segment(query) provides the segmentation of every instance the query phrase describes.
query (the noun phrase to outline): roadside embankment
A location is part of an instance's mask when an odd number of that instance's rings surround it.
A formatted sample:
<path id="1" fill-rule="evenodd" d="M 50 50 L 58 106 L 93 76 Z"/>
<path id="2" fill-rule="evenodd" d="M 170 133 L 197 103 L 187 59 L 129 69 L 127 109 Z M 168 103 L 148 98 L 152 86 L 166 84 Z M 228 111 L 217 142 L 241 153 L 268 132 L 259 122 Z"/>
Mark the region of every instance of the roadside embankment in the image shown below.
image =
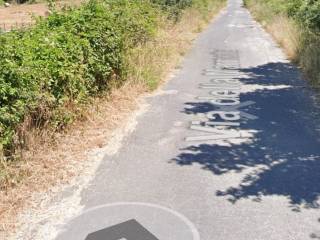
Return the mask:
<path id="1" fill-rule="evenodd" d="M 255 17 L 273 36 L 279 44 L 283 47 L 289 58 L 300 66 L 307 77 L 315 88 L 320 88 L 320 13 L 320 1 L 289 0 L 287 1 L 279 0 L 245 0 L 245 4 Z"/>

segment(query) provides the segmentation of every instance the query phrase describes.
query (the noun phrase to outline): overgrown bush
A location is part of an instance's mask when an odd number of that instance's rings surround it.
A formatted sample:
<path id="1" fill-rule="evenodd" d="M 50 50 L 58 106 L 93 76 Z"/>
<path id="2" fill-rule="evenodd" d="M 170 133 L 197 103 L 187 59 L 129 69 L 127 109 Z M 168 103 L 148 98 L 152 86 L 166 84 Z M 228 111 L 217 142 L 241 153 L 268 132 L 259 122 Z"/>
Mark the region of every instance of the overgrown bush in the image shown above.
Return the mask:
<path id="1" fill-rule="evenodd" d="M 281 0 L 267 0 L 266 3 L 271 3 L 270 6 L 272 6 L 274 10 L 281 10 L 285 12 L 289 17 L 293 17 L 297 21 L 298 21 L 311 29 L 318 31 L 320 31 L 320 1 L 316 0 L 285 0 L 287 1 Z"/>
<path id="2" fill-rule="evenodd" d="M 187 8 L 185 7 L 191 6 L 193 1 L 191 0 L 152 0 L 152 2 L 160 5 L 164 7 L 176 7 L 182 9 Z"/>
<path id="3" fill-rule="evenodd" d="M 208 10 L 210 3 L 215 3 L 219 2 L 220 1 L 207 0 L 151 0 L 154 4 L 158 5 L 167 12 L 169 13 L 169 17 L 173 18 L 177 21 L 183 10 L 187 8 L 192 6 L 197 9 L 202 10 L 200 9 L 204 9 Z M 225 0 L 221 0 L 220 2 L 222 2 Z"/>
<path id="4" fill-rule="evenodd" d="M 256 2 L 262 4 L 271 9 L 276 13 L 280 13 L 285 14 L 293 18 L 300 23 L 314 31 L 320 31 L 320 0 L 246 0 L 246 2 Z"/>
<path id="5" fill-rule="evenodd" d="M 307 1 L 303 1 L 300 7 L 299 7 L 295 16 L 297 20 L 299 20 L 306 24 L 306 25 L 312 29 L 313 29 L 319 33 L 320 29 L 320 1 L 316 0 L 309 0 Z"/>
<path id="6" fill-rule="evenodd" d="M 54 11 L 47 19 L 40 18 L 32 28 L 25 30 L 17 30 L 0 35 L 0 161 L 5 156 L 12 156 L 17 146 L 23 146 L 25 128 L 40 128 L 49 127 L 54 130 L 63 128 L 77 116 L 77 109 L 83 104 L 87 104 L 90 98 L 100 94 L 115 84 L 121 84 L 126 78 L 126 61 L 129 50 L 143 44 L 154 37 L 163 15 L 174 16 L 176 21 L 183 9 L 192 6 L 196 8 L 208 8 L 209 2 L 218 2 L 214 0 L 92 0 L 78 8 L 70 8 L 58 12 Z"/>
<path id="7" fill-rule="evenodd" d="M 151 0 L 152 2 L 153 3 L 159 6 L 165 11 L 169 13 L 169 17 L 174 19 L 177 21 L 179 18 L 182 12 L 182 10 L 186 8 L 191 6 L 193 2 L 193 0 Z"/>
<path id="8" fill-rule="evenodd" d="M 124 75 L 125 69 L 124 59 L 127 49 L 131 48 L 148 40 L 155 32 L 157 21 L 157 11 L 147 1 L 139 0 L 107 0 L 103 1 L 91 1 L 78 9 L 69 9 L 62 12 L 55 12 L 46 19 L 39 19 L 35 27 L 24 31 L 15 31 L 0 35 L 0 146 L 6 154 L 10 152 L 17 134 L 16 128 L 27 116 L 31 118 L 32 123 L 39 126 L 49 123 L 59 128 L 72 120 L 72 112 L 64 111 L 66 105 L 76 105 L 84 101 L 89 97 L 107 89 L 112 79 L 120 81 Z"/>

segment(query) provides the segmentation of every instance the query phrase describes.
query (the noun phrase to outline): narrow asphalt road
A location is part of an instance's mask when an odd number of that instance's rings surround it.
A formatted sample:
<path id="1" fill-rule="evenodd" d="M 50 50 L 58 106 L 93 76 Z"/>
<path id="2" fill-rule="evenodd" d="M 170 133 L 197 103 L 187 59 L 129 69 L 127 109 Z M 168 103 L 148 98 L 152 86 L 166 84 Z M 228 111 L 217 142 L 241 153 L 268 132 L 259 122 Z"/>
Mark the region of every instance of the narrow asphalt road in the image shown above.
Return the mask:
<path id="1" fill-rule="evenodd" d="M 315 95 L 302 78 L 297 68 L 290 63 L 279 48 L 255 21 L 239 0 L 230 0 L 228 6 L 208 28 L 197 39 L 191 52 L 186 56 L 181 68 L 159 93 L 147 98 L 149 108 L 138 120 L 138 124 L 134 132 L 125 138 L 121 148 L 116 155 L 105 157 L 89 187 L 81 193 L 81 202 L 87 211 L 60 227 L 56 239 L 157 240 L 186 240 L 190 239 L 213 240 L 297 240 L 320 239 L 320 149 L 319 145 L 320 111 L 315 101 Z M 100 234 L 88 234 L 104 228 L 108 229 Z M 118 235 L 120 230 L 126 232 Z"/>

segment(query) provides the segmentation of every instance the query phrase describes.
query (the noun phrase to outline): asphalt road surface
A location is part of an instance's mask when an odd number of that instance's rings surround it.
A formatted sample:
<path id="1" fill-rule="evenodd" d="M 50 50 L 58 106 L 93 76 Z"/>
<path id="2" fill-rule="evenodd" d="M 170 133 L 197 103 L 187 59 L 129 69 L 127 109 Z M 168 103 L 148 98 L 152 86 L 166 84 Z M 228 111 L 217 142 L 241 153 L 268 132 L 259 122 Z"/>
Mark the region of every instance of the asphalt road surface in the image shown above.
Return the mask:
<path id="1" fill-rule="evenodd" d="M 186 240 L 190 239 L 213 240 L 295 240 L 320 239 L 320 149 L 319 144 L 320 118 L 315 93 L 309 88 L 296 67 L 292 65 L 268 34 L 255 22 L 240 0 L 230 0 L 228 6 L 200 36 L 183 62 L 181 68 L 159 93 L 147 98 L 149 109 L 138 118 L 138 124 L 134 132 L 125 138 L 121 148 L 116 155 L 105 157 L 89 187 L 81 192 L 81 201 L 86 211 L 59 228 L 57 239 L 120 240 Z"/>

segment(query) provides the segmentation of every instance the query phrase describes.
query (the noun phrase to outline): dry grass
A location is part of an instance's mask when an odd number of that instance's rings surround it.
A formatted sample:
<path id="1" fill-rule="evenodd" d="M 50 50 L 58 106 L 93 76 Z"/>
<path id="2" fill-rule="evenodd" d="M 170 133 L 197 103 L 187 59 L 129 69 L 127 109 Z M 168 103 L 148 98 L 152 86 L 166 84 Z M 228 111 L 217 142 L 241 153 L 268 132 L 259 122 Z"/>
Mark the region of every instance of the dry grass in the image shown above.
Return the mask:
<path id="1" fill-rule="evenodd" d="M 297 58 L 297 55 L 299 47 L 301 33 L 299 28 L 295 23 L 295 22 L 287 17 L 279 15 L 280 16 L 276 16 L 272 22 L 266 26 L 267 30 L 271 33 L 278 43 L 282 46 L 286 53 L 289 58 L 293 60 Z"/>
<path id="2" fill-rule="evenodd" d="M 84 110 L 86 113 L 87 117 L 75 122 L 66 132 L 53 135 L 47 135 L 44 131 L 40 133 L 34 132 L 33 142 L 28 151 L 24 150 L 24 161 L 7 166 L 5 170 L 8 176 L 7 181 L 4 185 L 6 187 L 0 193 L 0 215 L 2 231 L 8 231 L 14 227 L 13 218 L 23 207 L 28 205 L 33 193 L 45 190 L 50 188 L 57 184 L 67 183 L 72 177 L 77 175 L 84 169 L 81 169 L 81 162 L 87 159 L 86 153 L 91 149 L 99 148 L 107 144 L 107 140 L 113 129 L 120 125 L 137 106 L 137 97 L 147 89 L 141 85 L 136 84 L 134 85 L 126 85 L 119 89 L 112 91 L 108 97 L 93 100 L 91 107 Z"/>
<path id="3" fill-rule="evenodd" d="M 268 32 L 272 34 L 275 39 L 285 51 L 289 58 L 293 60 L 296 59 L 299 46 L 301 33 L 299 28 L 295 22 L 286 16 L 280 15 L 275 15 L 275 13 L 264 4 L 261 4 L 250 0 L 248 6 L 251 11 L 257 20 L 261 22 Z"/>
<path id="4" fill-rule="evenodd" d="M 49 130 L 45 131 L 29 130 L 28 139 L 28 148 L 22 151 L 23 160 L 9 163 L 0 162 L 0 178 L 5 179 L 0 186 L 0 236 L 6 237 L 17 228 L 18 214 L 28 207 L 37 205 L 32 197 L 36 193 L 45 192 L 54 186 L 67 183 L 76 176 L 80 175 L 83 170 L 84 162 L 89 161 L 88 152 L 93 149 L 105 146 L 108 142 L 113 131 L 123 124 L 138 105 L 138 97 L 151 89 L 155 89 L 170 73 L 179 62 L 182 56 L 191 46 L 192 41 L 200 30 L 208 23 L 200 11 L 192 10 L 187 10 L 179 23 L 170 25 L 164 24 L 156 40 L 133 50 L 127 60 L 130 67 L 130 76 L 128 80 L 122 87 L 113 90 L 105 96 L 92 100 L 91 104 L 79 110 L 82 116 L 62 133 L 53 133 Z M 207 16 L 210 18 L 222 8 L 223 4 L 217 4 Z"/>
<path id="5" fill-rule="evenodd" d="M 266 4 L 259 1 L 248 0 L 247 5 L 250 10 L 258 21 L 259 21 L 281 46 L 284 50 L 289 59 L 297 63 L 302 70 L 305 76 L 316 89 L 320 90 L 320 39 L 319 35 L 311 32 L 303 27 L 303 26 L 287 16 L 277 13 Z"/>
<path id="6" fill-rule="evenodd" d="M 224 5 L 218 3 L 212 7 L 212 10 L 206 15 L 194 9 L 187 10 L 183 15 L 181 21 L 177 24 L 169 24 L 163 19 L 164 24 L 154 41 L 133 50 L 128 59 L 130 73 L 130 77 L 132 81 L 145 84 L 152 90 L 156 88 L 161 80 L 163 80 L 168 73 L 168 69 L 171 69 L 176 66 L 179 59 L 183 56 L 198 33 L 205 27 L 208 22 Z"/>

